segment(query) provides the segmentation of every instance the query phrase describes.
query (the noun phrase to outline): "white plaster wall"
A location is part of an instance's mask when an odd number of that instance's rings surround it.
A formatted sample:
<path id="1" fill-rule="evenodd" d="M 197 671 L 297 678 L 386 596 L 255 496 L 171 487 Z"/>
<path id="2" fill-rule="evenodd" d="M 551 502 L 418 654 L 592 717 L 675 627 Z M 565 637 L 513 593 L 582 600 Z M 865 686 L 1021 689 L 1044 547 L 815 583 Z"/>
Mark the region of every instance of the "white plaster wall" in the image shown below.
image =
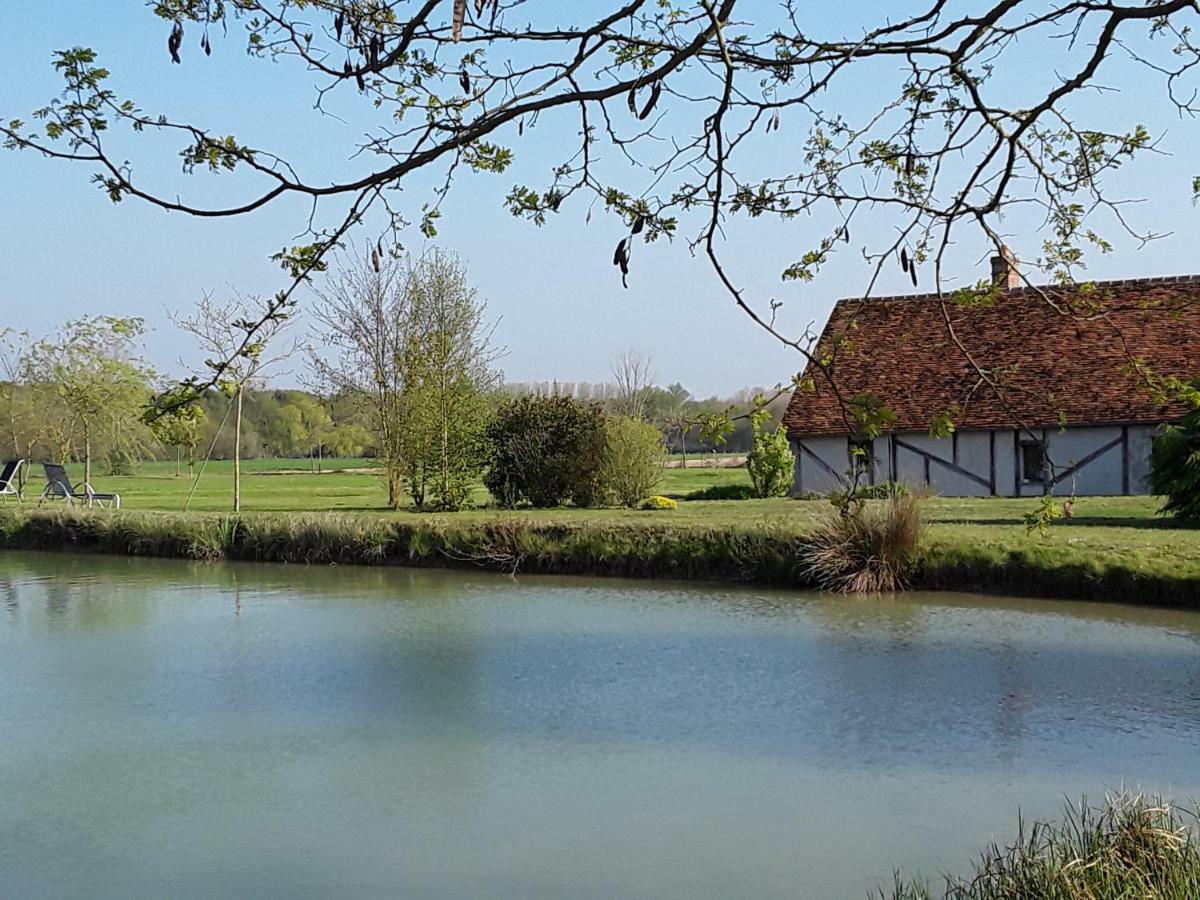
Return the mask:
<path id="1" fill-rule="evenodd" d="M 914 486 L 925 487 L 924 463 L 920 456 L 897 446 L 895 457 L 895 474 L 892 480 Z M 907 441 L 911 438 L 914 445 L 919 445 L 918 435 L 899 435 L 901 439 Z"/>
<path id="2" fill-rule="evenodd" d="M 1157 428 L 1148 426 L 1129 426 L 1129 447 L 1130 491 L 1134 494 L 1146 494 L 1150 492 L 1148 483 L 1149 463 L 1153 440 Z"/>
<path id="3" fill-rule="evenodd" d="M 814 493 L 823 493 L 842 487 L 838 479 L 813 459 L 810 453 L 816 456 L 838 475 L 843 475 L 849 467 L 848 442 L 845 437 L 833 436 L 809 436 L 800 441 L 793 439 L 791 443 L 798 473 L 793 492 L 796 497 Z M 802 452 L 801 444 L 809 453 Z"/>
<path id="4" fill-rule="evenodd" d="M 1014 448 L 1013 430 L 996 430 L 995 435 L 995 448 L 996 492 L 998 496 L 1015 497 L 1014 486 L 1018 463 Z M 1034 492 L 1040 494 L 1040 488 Z"/>
<path id="5" fill-rule="evenodd" d="M 988 432 L 961 432 L 957 437 L 935 438 L 926 433 L 910 433 L 897 435 L 896 458 L 897 480 L 912 485 L 925 485 L 925 458 L 919 451 L 930 455 L 928 487 L 935 492 L 947 496 L 987 496 L 991 493 L 988 482 L 990 473 Z M 954 467 L 975 474 L 983 483 L 957 471 Z M 954 447 L 957 441 L 957 461 Z"/>
<path id="6" fill-rule="evenodd" d="M 1048 451 L 1058 473 L 1077 464 L 1089 455 L 1114 441 L 1118 443 L 1075 473 L 1057 482 L 1054 492 L 1058 494 L 1101 495 L 1119 495 L 1123 493 L 1121 434 L 1121 427 L 1098 427 L 1094 428 L 1072 428 L 1061 431 L 1048 431 L 1046 438 Z"/>

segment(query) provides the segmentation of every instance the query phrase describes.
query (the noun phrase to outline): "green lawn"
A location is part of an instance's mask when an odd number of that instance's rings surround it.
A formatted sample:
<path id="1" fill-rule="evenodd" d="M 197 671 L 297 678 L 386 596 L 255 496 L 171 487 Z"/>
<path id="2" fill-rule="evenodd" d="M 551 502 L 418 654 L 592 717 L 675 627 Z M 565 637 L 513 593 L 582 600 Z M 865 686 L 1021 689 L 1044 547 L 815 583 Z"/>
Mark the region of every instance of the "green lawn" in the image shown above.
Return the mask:
<path id="1" fill-rule="evenodd" d="M 314 473 L 309 460 L 252 459 L 242 462 L 242 507 L 246 512 L 325 511 L 330 510 L 387 512 L 386 486 L 376 459 L 340 459 L 323 461 L 321 474 Z M 121 476 L 92 475 L 96 490 L 120 492 L 123 507 L 130 510 L 183 511 L 194 481 L 185 470 L 177 477 L 174 462 L 155 462 L 142 465 L 135 475 Z M 188 509 L 209 512 L 230 510 L 232 499 L 232 462 L 215 460 L 206 465 Z M 745 469 L 691 468 L 687 469 L 665 469 L 661 492 L 679 496 L 717 484 L 749 483 Z M 25 493 L 33 498 L 41 491 L 41 471 L 33 471 Z M 480 485 L 473 498 L 478 506 L 490 506 L 489 493 Z M 585 514 L 595 516 L 597 511 L 559 511 L 547 512 L 552 516 Z M 72 464 L 67 468 L 71 478 L 82 480 L 82 466 Z"/>
<path id="2" fill-rule="evenodd" d="M 1078 499 L 1074 520 L 1056 522 L 1046 537 L 1028 534 L 1021 517 L 1038 505 L 1036 499 L 931 499 L 924 505 L 929 528 L 925 554 L 945 569 L 958 565 L 982 572 L 1005 567 L 1010 572 L 1055 568 L 1075 570 L 1078 578 L 1099 577 L 1112 566 L 1146 576 L 1200 579 L 1200 529 L 1181 528 L 1156 513 L 1160 504 L 1155 498 L 1084 498 Z M 545 522 L 735 527 L 767 526 L 802 534 L 825 505 L 821 500 L 681 501 L 677 510 L 660 512 L 614 509 L 498 510 L 490 507 L 487 492 L 480 486 L 476 498 L 479 508 L 435 517 L 410 511 L 388 512 L 384 483 L 373 460 L 338 460 L 324 462 L 322 474 L 313 473 L 307 460 L 248 460 L 243 469 L 243 511 L 248 513 L 313 512 L 359 512 L 426 521 L 436 518 L 468 525 L 503 517 Z M 125 510 L 182 511 L 192 484 L 186 474 L 176 477 L 173 463 L 152 463 L 130 476 L 94 476 L 97 489 L 120 491 Z M 665 469 L 660 492 L 678 497 L 715 484 L 746 483 L 748 474 L 741 468 Z M 190 509 L 199 512 L 229 511 L 231 500 L 231 463 L 211 462 L 198 484 Z M 26 493 L 36 495 L 38 478 L 32 478 Z M 70 466 L 72 477 L 81 477 L 80 466 Z"/>

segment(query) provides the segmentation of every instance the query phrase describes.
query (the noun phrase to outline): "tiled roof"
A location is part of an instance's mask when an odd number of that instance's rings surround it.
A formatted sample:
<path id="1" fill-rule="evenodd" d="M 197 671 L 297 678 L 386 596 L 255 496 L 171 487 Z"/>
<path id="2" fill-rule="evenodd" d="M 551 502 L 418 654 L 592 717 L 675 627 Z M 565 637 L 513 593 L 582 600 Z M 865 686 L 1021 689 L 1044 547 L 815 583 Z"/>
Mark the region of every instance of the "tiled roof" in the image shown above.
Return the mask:
<path id="1" fill-rule="evenodd" d="M 992 305 L 957 304 L 947 296 L 945 306 L 954 334 L 980 366 L 991 371 L 1002 386 L 999 394 L 983 384 L 952 337 L 936 295 L 926 294 L 838 301 L 818 345 L 817 358 L 832 357 L 831 376 L 844 400 L 862 393 L 874 393 L 897 417 L 895 431 L 927 431 L 936 415 L 956 405 L 960 409 L 953 419 L 958 428 L 1009 428 L 1018 420 L 1028 427 L 1056 427 L 1060 425 L 1156 423 L 1182 415 L 1182 407 L 1158 403 L 1142 379 L 1122 371 L 1138 359 L 1157 375 L 1200 376 L 1200 276 L 1093 282 L 1094 290 L 1055 287 L 1023 288 L 1000 292 Z M 823 374 L 809 365 L 814 389 L 795 392 L 783 420 L 792 434 L 830 434 L 848 431 L 838 400 Z M 1047 299 L 1070 313 L 1057 311 Z"/>

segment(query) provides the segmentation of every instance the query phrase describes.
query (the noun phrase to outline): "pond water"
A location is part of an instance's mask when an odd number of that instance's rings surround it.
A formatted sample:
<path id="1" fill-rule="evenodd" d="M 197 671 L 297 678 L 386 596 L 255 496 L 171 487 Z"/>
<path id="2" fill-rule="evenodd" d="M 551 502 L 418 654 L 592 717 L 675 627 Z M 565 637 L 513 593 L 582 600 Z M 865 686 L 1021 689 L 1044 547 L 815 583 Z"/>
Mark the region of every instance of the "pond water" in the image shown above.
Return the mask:
<path id="1" fill-rule="evenodd" d="M 1200 794 L 1200 615 L 1099 605 L 934 594 L 867 600 L 708 586 L 397 570 L 200 565 L 78 556 L 0 554 L 0 896 L 863 897 L 897 868 L 928 873 L 960 869 L 992 836 L 1009 837 L 1018 814 L 1052 815 L 1067 796 L 1096 798 L 1124 782 L 1185 799 Z"/>

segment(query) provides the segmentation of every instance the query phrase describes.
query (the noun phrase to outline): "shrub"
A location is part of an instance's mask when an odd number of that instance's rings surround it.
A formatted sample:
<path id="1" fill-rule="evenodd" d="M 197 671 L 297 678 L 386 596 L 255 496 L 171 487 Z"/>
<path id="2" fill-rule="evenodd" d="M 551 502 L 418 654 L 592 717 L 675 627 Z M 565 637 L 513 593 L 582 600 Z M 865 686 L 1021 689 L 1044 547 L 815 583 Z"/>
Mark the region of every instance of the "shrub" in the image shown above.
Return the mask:
<path id="1" fill-rule="evenodd" d="M 1155 437 L 1150 460 L 1149 484 L 1152 492 L 1167 499 L 1162 511 L 1184 520 L 1200 520 L 1200 405 L 1184 416 L 1180 424 L 1163 426 Z"/>
<path id="2" fill-rule="evenodd" d="M 903 482 L 883 482 L 875 485 L 866 484 L 851 486 L 823 493 L 808 493 L 804 499 L 825 499 L 839 509 L 844 510 L 868 500 L 881 500 L 914 494 L 914 489 Z M 926 491 L 920 491 L 919 496 L 930 496 Z"/>
<path id="3" fill-rule="evenodd" d="M 688 501 L 697 500 L 723 501 L 728 500 L 744 500 L 753 499 L 756 495 L 753 485 L 741 484 L 726 484 L 722 485 L 713 485 L 703 489 L 690 492 L 683 498 Z"/>
<path id="4" fill-rule="evenodd" d="M 1200 895 L 1200 848 L 1192 832 L 1196 818 L 1194 810 L 1182 814 L 1160 800 L 1152 802 L 1139 795 L 1111 796 L 1102 807 L 1068 806 L 1063 823 L 1036 822 L 1030 829 L 1020 824 L 1016 841 L 1006 848 L 994 844 L 980 855 L 969 878 L 946 877 L 944 889 L 938 893 L 945 900 L 1003 900 L 1012 898 L 1157 898 L 1161 900 L 1189 900 Z M 906 881 L 898 876 L 890 893 L 878 892 L 880 900 L 932 900 L 935 894 L 925 881 Z"/>
<path id="5" fill-rule="evenodd" d="M 605 447 L 600 476 L 603 491 L 622 506 L 633 508 L 654 491 L 662 479 L 663 465 L 666 450 L 661 432 L 656 426 L 634 417 L 620 416 L 606 419 L 604 431 Z"/>
<path id="6" fill-rule="evenodd" d="M 908 485 L 900 482 L 883 482 L 877 484 L 860 486 L 856 492 L 856 497 L 863 499 L 886 499 L 898 496 L 908 495 L 911 491 Z"/>
<path id="7" fill-rule="evenodd" d="M 672 510 L 677 508 L 678 503 L 674 499 L 662 496 L 651 496 L 641 502 L 640 508 L 644 510 Z"/>
<path id="8" fill-rule="evenodd" d="M 904 586 L 915 562 L 923 531 L 921 508 L 916 498 L 907 494 L 872 503 L 856 502 L 842 508 L 829 507 L 819 517 L 805 549 L 803 567 L 808 575 L 821 588 L 842 593 L 869 593 L 898 590 Z"/>
<path id="9" fill-rule="evenodd" d="M 526 396 L 514 399 L 501 407 L 487 429 L 488 468 L 484 478 L 485 485 L 500 505 L 510 508 L 526 501 L 536 507 L 553 507 L 571 501 L 580 506 L 593 505 L 600 501 L 602 493 L 600 476 L 605 450 L 605 417 L 598 404 L 586 404 L 564 396 L 543 397 Z"/>
<path id="10" fill-rule="evenodd" d="M 785 429 L 781 426 L 773 432 L 762 430 L 760 416 L 752 416 L 753 445 L 748 455 L 746 464 L 755 493 L 759 498 L 780 497 L 787 495 L 793 483 L 794 457 L 790 449 Z"/>

